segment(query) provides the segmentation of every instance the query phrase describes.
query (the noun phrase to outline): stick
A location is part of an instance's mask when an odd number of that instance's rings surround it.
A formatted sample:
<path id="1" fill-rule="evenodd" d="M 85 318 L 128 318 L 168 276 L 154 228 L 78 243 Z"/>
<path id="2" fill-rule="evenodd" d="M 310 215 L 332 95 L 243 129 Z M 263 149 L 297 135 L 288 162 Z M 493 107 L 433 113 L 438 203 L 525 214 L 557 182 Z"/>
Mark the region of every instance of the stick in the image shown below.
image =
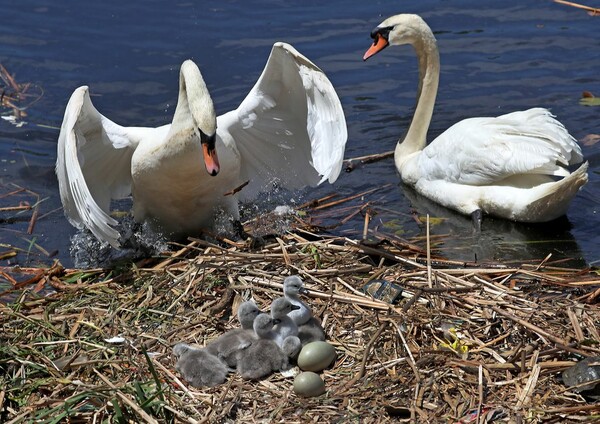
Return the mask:
<path id="1" fill-rule="evenodd" d="M 346 172 L 350 172 L 357 168 L 360 165 L 362 165 L 375 162 L 395 156 L 394 155 L 394 151 L 387 151 L 387 152 L 369 155 L 348 159 L 344 161 L 343 165 Z"/>
<path id="2" fill-rule="evenodd" d="M 345 198 L 320 205 L 315 207 L 314 210 L 318 210 L 328 208 L 354 199 L 359 198 L 377 191 L 388 187 L 392 184 L 386 184 L 386 185 L 368 190 L 362 192 Z"/>
<path id="3" fill-rule="evenodd" d="M 567 5 L 573 7 L 582 9 L 588 11 L 591 16 L 593 16 L 600 15 L 600 9 L 587 6 L 576 3 L 563 0 L 554 0 L 554 2 L 561 4 Z"/>
<path id="4" fill-rule="evenodd" d="M 105 376 L 95 368 L 92 370 L 110 387 L 115 391 L 116 395 L 124 401 L 128 405 L 142 418 L 148 423 L 154 424 L 158 424 L 158 421 L 146 413 L 141 407 L 128 397 L 122 392 Z"/>
<path id="5" fill-rule="evenodd" d="M 368 208 L 365 213 L 364 224 L 363 232 L 362 236 L 363 240 L 367 240 L 369 221 L 370 223 L 370 211 Z"/>
<path id="6" fill-rule="evenodd" d="M 31 205 L 18 205 L 20 206 L 4 207 L 0 208 L 0 212 L 20 211 L 33 209 Z"/>
<path id="7" fill-rule="evenodd" d="M 39 207 L 36 205 L 32 214 L 27 231 L 27 234 L 31 235 L 32 234 L 38 217 L 39 211 Z"/>
<path id="8" fill-rule="evenodd" d="M 427 241 L 426 245 L 427 257 L 427 279 L 429 287 L 430 288 L 432 288 L 432 281 L 431 277 L 432 273 L 431 262 L 430 236 L 429 214 L 427 214 L 426 217 L 426 233 Z"/>
<path id="9" fill-rule="evenodd" d="M 350 388 L 364 376 L 366 368 L 366 363 L 368 359 L 371 349 L 373 345 L 388 325 L 388 321 L 384 321 L 376 332 L 369 341 L 365 348 L 362 360 L 360 369 L 356 376 L 349 381 L 345 386 L 344 384 L 344 389 Z"/>
<path id="10" fill-rule="evenodd" d="M 224 196 L 234 195 L 235 194 L 242 190 L 244 187 L 248 185 L 250 181 L 248 180 L 237 187 L 225 193 L 224 192 Z"/>
<path id="11" fill-rule="evenodd" d="M 546 338 L 554 343 L 558 345 L 563 349 L 572 352 L 578 353 L 587 356 L 576 349 L 570 348 L 567 343 L 563 340 L 530 323 L 511 314 L 495 306 L 491 306 L 492 310 L 501 315 L 512 320 L 530 330 Z"/>

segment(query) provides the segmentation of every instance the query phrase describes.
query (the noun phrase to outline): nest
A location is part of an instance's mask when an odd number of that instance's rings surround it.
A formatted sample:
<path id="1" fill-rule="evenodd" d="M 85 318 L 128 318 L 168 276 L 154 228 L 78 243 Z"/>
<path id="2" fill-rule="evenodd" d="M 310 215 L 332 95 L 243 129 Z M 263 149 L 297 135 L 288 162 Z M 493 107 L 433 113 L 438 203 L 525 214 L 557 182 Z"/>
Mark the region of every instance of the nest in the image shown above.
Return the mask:
<path id="1" fill-rule="evenodd" d="M 592 271 L 560 268 L 547 262 L 510 267 L 505 265 L 478 267 L 432 258 L 429 249 L 379 235 L 377 242 L 319 235 L 305 225 L 297 225 L 295 230 L 270 239 L 260 248 L 221 239 L 220 244 L 196 239 L 161 258 L 149 259 L 121 270 L 65 270 L 58 264 L 47 269 L 21 269 L 20 282 L 15 269 L 10 270 L 15 281 L 11 301 L 0 306 L 0 421 L 7 423 L 30 422 L 100 422 L 109 418 L 119 422 L 385 422 L 389 421 L 470 423 L 475 422 L 558 422 L 589 419 L 600 412 L 600 406 L 563 386 L 559 372 L 587 356 L 600 356 L 600 314 L 596 303 L 600 292 L 600 278 Z M 223 386 L 199 390 L 188 385 L 174 369 L 173 345 L 181 341 L 202 345 L 238 324 L 234 318 L 238 304 L 252 297 L 263 311 L 280 295 L 283 278 L 292 274 L 300 274 L 311 294 L 305 299 L 321 322 L 338 355 L 333 365 L 321 373 L 328 392 L 316 398 L 300 398 L 292 390 L 292 378 L 276 373 L 259 382 L 244 381 L 234 373 Z M 393 295 L 385 300 L 375 298 L 363 290 L 370 283 L 384 284 Z"/>

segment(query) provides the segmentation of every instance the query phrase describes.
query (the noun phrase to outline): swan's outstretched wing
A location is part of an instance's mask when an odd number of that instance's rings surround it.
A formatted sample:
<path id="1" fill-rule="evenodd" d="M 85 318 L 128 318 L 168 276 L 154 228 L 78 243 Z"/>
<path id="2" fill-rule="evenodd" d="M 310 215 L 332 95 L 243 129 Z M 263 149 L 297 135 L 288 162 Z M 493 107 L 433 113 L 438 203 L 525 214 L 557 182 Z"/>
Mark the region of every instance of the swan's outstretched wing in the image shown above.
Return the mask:
<path id="1" fill-rule="evenodd" d="M 431 179 L 443 179 L 461 184 L 476 185 L 495 184 L 510 176 L 527 174 L 563 176 L 570 175 L 565 167 L 582 161 L 583 157 L 579 145 L 560 122 L 553 118 L 548 110 L 541 108 L 534 108 L 528 110 L 511 113 L 494 118 L 473 118 L 464 120 L 452 126 L 424 149 L 419 161 L 420 170 Z"/>
<path id="2" fill-rule="evenodd" d="M 340 173 L 347 136 L 346 122 L 339 98 L 327 77 L 319 68 L 288 44 L 279 42 L 274 45 L 262 74 L 253 88 L 237 109 L 219 117 L 217 123 L 218 133 L 225 143 L 234 143 L 241 157 L 240 182 L 249 181 L 249 185 L 241 190 L 240 194 L 243 199 L 251 199 L 260 191 L 267 189 L 275 180 L 289 190 L 311 185 L 316 185 L 326 180 L 333 183 Z"/>
<path id="3" fill-rule="evenodd" d="M 90 99 L 87 86 L 82 86 L 75 90 L 68 103 L 59 135 L 56 167 L 61 199 L 65 213 L 70 222 L 78 228 L 87 227 L 98 239 L 118 247 L 119 234 L 112 226 L 116 225 L 116 221 L 108 215 L 111 200 L 125 197 L 131 193 L 131 158 L 136 144 L 128 137 L 126 130 L 101 115 L 93 105 Z"/>

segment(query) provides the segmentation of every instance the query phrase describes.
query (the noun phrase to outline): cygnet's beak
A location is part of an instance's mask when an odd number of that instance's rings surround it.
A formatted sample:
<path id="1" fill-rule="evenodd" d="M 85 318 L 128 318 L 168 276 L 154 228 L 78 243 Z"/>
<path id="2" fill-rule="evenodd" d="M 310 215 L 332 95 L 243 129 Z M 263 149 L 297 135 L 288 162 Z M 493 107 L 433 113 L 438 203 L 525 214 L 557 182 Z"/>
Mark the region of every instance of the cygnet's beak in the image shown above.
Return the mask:
<path id="1" fill-rule="evenodd" d="M 272 321 L 274 326 L 275 325 L 282 323 L 281 322 L 281 320 L 279 319 L 273 319 Z"/>
<path id="2" fill-rule="evenodd" d="M 220 167 L 218 158 L 216 150 L 216 134 L 209 136 L 205 135 L 200 129 L 200 135 L 203 153 L 203 157 L 206 169 L 208 173 L 212 176 L 216 176 L 220 171 Z"/>
<path id="3" fill-rule="evenodd" d="M 309 294 L 309 290 L 303 287 L 302 287 L 299 289 L 299 293 L 302 294 L 307 295 Z"/>
<path id="4" fill-rule="evenodd" d="M 292 312 L 293 310 L 297 310 L 300 309 L 300 306 L 296 305 L 293 305 L 292 303 L 291 308 Z"/>
<path id="5" fill-rule="evenodd" d="M 363 60 L 365 61 L 369 58 L 382 50 L 389 45 L 388 40 L 380 34 L 377 33 L 373 35 L 374 41 L 370 48 L 364 53 Z"/>

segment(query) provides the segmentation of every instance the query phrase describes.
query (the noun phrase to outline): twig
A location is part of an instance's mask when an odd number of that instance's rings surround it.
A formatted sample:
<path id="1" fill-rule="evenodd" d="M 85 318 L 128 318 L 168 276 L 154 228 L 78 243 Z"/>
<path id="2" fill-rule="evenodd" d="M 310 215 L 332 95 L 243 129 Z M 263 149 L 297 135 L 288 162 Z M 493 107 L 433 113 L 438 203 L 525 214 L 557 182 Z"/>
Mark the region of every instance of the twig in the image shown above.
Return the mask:
<path id="1" fill-rule="evenodd" d="M 7 212 L 16 211 L 31 210 L 33 206 L 29 205 L 20 205 L 18 206 L 6 207 L 2 207 L 0 208 L 0 212 Z"/>
<path id="2" fill-rule="evenodd" d="M 116 395 L 128 405 L 142 418 L 148 423 L 153 424 L 158 424 L 158 421 L 153 418 L 149 415 L 137 404 L 122 392 L 105 376 L 94 367 L 94 371 L 100 378 L 104 382 L 115 391 Z"/>
<path id="3" fill-rule="evenodd" d="M 349 381 L 344 385 L 343 389 L 348 389 L 358 382 L 364 375 L 366 370 L 366 363 L 370 354 L 371 349 L 374 344 L 388 325 L 388 321 L 384 321 L 366 345 L 364 350 L 360 368 L 357 374 Z"/>
<path id="4" fill-rule="evenodd" d="M 501 309 L 495 306 L 491 306 L 492 310 L 501 315 L 512 320 L 517 323 L 534 332 L 546 338 L 556 344 L 560 346 L 562 349 L 576 353 L 581 354 L 585 356 L 585 353 L 573 348 L 569 347 L 567 343 L 563 340 L 558 337 L 551 334 L 540 328 Z"/>
<path id="5" fill-rule="evenodd" d="M 248 180 L 237 187 L 225 193 L 224 192 L 224 196 L 228 196 L 233 195 L 237 193 L 243 189 L 244 187 L 248 185 L 250 181 Z"/>
<path id="6" fill-rule="evenodd" d="M 36 224 L 39 212 L 39 207 L 36 203 L 36 205 L 34 209 L 28 226 L 27 232 L 30 236 L 33 232 L 35 225 Z"/>
<path id="7" fill-rule="evenodd" d="M 554 0 L 554 2 L 561 4 L 567 5 L 573 7 L 582 9 L 588 11 L 591 16 L 595 16 L 600 15 L 600 9 L 591 7 L 584 5 L 568 1 L 562 0 Z"/>
<path id="8" fill-rule="evenodd" d="M 357 168 L 360 165 L 371 163 L 392 157 L 395 155 L 393 150 L 382 153 L 374 154 L 357 157 L 345 160 L 343 164 L 344 168 L 346 172 L 350 172 Z"/>
<path id="9" fill-rule="evenodd" d="M 314 210 L 318 210 L 327 208 L 335 206 L 345 202 L 371 194 L 377 191 L 391 186 L 391 184 L 385 184 L 385 185 L 364 191 L 359 193 L 342 199 L 319 205 L 313 208 Z"/>
<path id="10" fill-rule="evenodd" d="M 429 287 L 429 288 L 433 288 L 432 281 L 431 258 L 430 235 L 430 227 L 429 214 L 427 214 L 426 217 L 426 230 L 427 244 L 426 248 L 427 256 L 427 279 Z"/>

